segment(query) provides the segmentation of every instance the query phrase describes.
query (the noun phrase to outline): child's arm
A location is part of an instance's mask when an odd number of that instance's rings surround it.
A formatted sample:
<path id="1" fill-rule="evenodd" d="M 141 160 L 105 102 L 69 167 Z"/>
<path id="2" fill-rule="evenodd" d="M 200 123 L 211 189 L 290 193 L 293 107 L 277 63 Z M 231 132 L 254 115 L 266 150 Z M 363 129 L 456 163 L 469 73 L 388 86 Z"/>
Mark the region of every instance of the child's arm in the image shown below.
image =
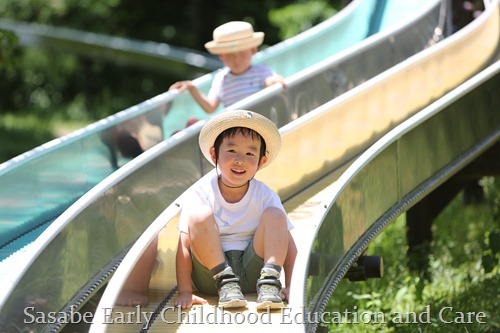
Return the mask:
<path id="1" fill-rule="evenodd" d="M 201 92 L 197 87 L 193 85 L 191 81 L 180 81 L 173 84 L 168 90 L 177 89 L 181 92 L 185 91 L 187 89 L 195 100 L 206 113 L 212 113 L 216 110 L 219 105 L 219 100 L 210 98 Z"/>
<path id="2" fill-rule="evenodd" d="M 285 287 L 282 291 L 284 298 L 288 302 L 289 298 L 290 287 L 293 270 L 294 265 L 297 254 L 297 248 L 293 238 L 290 232 L 288 232 L 289 238 L 287 254 L 283 267 L 285 272 Z"/>
<path id="3" fill-rule="evenodd" d="M 178 289 L 178 296 L 175 302 L 175 306 L 181 306 L 182 309 L 190 308 L 194 304 L 202 304 L 207 302 L 206 300 L 193 294 L 192 291 L 191 279 L 192 265 L 192 261 L 190 251 L 189 235 L 181 231 L 179 239 L 176 257 L 176 274 Z"/>

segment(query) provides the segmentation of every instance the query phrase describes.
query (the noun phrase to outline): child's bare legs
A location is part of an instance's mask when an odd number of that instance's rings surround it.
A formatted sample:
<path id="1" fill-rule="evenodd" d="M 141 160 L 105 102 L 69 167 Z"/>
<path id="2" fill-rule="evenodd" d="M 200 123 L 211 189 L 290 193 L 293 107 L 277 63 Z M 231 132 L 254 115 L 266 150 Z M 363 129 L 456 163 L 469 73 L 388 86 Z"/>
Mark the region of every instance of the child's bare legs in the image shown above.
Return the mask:
<path id="1" fill-rule="evenodd" d="M 283 266 L 287 253 L 289 237 L 287 222 L 285 214 L 279 208 L 270 207 L 263 212 L 260 223 L 254 236 L 254 249 L 257 255 L 263 259 L 265 264 L 275 264 L 281 267 Z"/>
<path id="2" fill-rule="evenodd" d="M 192 214 L 189 221 L 189 234 L 191 250 L 197 259 L 201 264 L 209 269 L 212 269 L 221 263 L 225 261 L 225 259 L 222 248 L 219 230 L 212 211 L 209 207 L 202 207 L 196 214 Z"/>
<path id="3" fill-rule="evenodd" d="M 273 207 L 269 207 L 263 213 L 259 225 L 254 236 L 254 249 L 257 255 L 264 259 L 264 266 L 261 271 L 260 277 L 257 281 L 257 309 L 276 308 L 281 308 L 283 305 L 282 286 L 280 280 L 280 274 L 286 258 L 289 245 L 289 235 L 286 216 L 282 211 Z"/>
<path id="4" fill-rule="evenodd" d="M 199 262 L 210 270 L 214 278 L 214 283 L 216 284 L 219 295 L 219 306 L 226 308 L 234 308 L 246 306 L 247 302 L 242 294 L 239 279 L 233 272 L 231 267 L 227 263 L 223 251 L 218 227 L 212 211 L 209 207 L 202 207 L 197 213 L 192 215 L 189 220 L 189 234 L 191 251 Z"/>
<path id="5" fill-rule="evenodd" d="M 150 279 L 156 263 L 158 238 L 155 238 L 144 252 L 131 272 L 116 302 L 116 305 L 127 306 L 134 306 L 139 305 L 144 306 L 149 304 L 149 287 Z"/>

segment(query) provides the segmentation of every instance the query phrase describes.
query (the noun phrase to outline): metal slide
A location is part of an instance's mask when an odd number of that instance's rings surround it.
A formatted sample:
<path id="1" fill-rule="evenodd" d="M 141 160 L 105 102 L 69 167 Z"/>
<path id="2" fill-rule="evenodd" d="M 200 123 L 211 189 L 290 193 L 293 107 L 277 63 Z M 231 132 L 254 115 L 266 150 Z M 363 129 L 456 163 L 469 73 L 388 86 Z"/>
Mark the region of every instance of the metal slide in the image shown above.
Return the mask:
<path id="1" fill-rule="evenodd" d="M 199 126 L 195 125 L 152 148 L 117 171 L 96 186 L 61 215 L 34 244 L 33 252 L 28 253 L 29 260 L 4 283 L 6 290 L 1 301 L 0 321 L 22 326 L 23 314 L 18 314 L 18 309 L 33 300 L 41 300 L 40 311 L 64 311 L 73 305 L 80 306 L 102 285 L 114 270 L 117 263 L 132 243 L 165 207 L 172 202 L 187 188 L 209 170 L 200 157 L 196 142 Z M 408 12 L 396 12 L 401 21 L 396 26 L 392 17 L 392 28 L 370 37 L 364 42 L 331 58 L 320 61 L 306 71 L 291 75 L 287 91 L 283 92 L 277 87 L 272 87 L 241 103 L 238 107 L 247 106 L 266 114 L 281 126 L 330 99 L 347 91 L 436 41 L 435 29 L 440 27 L 442 15 L 440 0 L 412 5 L 410 18 Z M 346 10 L 357 10 L 363 2 L 354 1 Z M 152 157 L 167 151 L 169 157 L 163 161 Z M 306 184 L 327 171 L 320 170 L 310 179 L 305 179 Z M 356 152 L 352 150 L 343 157 L 348 161 Z M 73 145 L 74 152 L 70 155 L 78 157 L 77 148 Z M 307 39 L 297 39 L 297 43 L 306 43 Z M 92 140 L 97 142 L 101 139 L 96 135 Z M 154 108 L 156 101 L 147 101 Z M 384 19 L 379 26 L 384 29 Z M 140 107 L 129 112 L 137 112 Z M 176 97 L 174 105 L 179 101 Z"/>
<path id="2" fill-rule="evenodd" d="M 486 4 L 486 11 L 466 27 L 440 43 L 425 50 L 337 98 L 282 127 L 283 146 L 279 157 L 271 166 L 259 172 L 259 178 L 273 187 L 281 196 L 295 226 L 294 233 L 299 250 L 292 283 L 290 303 L 285 312 L 255 313 L 251 302 L 248 310 L 224 312 L 216 307 L 216 299 L 211 297 L 209 305 L 197 306 L 181 313 L 173 306 L 176 290 L 174 262 L 178 235 L 176 225 L 183 201 L 182 195 L 164 210 L 132 247 L 111 279 L 99 303 L 90 333 L 142 331 L 180 332 L 201 331 L 207 332 L 240 331 L 274 332 L 284 329 L 296 332 L 315 332 L 316 322 L 308 322 L 309 314 L 320 314 L 337 284 L 357 258 L 384 226 L 438 185 L 500 139 L 499 94 L 499 61 L 482 70 L 496 58 L 499 38 L 499 2 L 495 0 Z M 117 307 L 115 303 L 130 273 L 147 249 L 157 242 L 159 262 L 151 282 L 150 305 L 146 308 Z M 363 152 L 358 158 L 345 164 L 345 155 L 351 148 Z M 290 197 L 286 195 L 304 188 L 304 183 L 313 187 Z M 157 159 L 167 159 L 168 149 L 157 154 Z M 315 264 L 310 261 L 311 253 L 319 257 Z M 474 49 L 477 56 L 471 59 L 470 54 Z M 127 313 L 131 314 L 128 319 L 122 316 Z M 316 176 L 323 170 L 323 177 Z"/>
<path id="3" fill-rule="evenodd" d="M 327 302 L 341 280 L 374 238 L 391 222 L 451 177 L 500 141 L 500 59 L 496 62 L 445 96 L 421 111 L 388 133 L 360 156 L 323 195 L 324 208 L 318 219 L 320 223 L 313 237 L 307 239 L 306 252 L 315 256 L 299 257 L 299 269 L 293 290 L 302 290 L 306 286 L 305 292 L 297 298 L 291 308 L 303 305 L 301 310 L 316 319 L 315 314 L 324 313 Z M 305 331 L 314 331 L 319 321 L 313 320 L 305 325 Z"/>
<path id="4" fill-rule="evenodd" d="M 71 134 L 47 143 L 8 161 L 0 164 L 0 254 L 0 261 L 33 241 L 56 218 L 86 192 L 141 152 L 170 137 L 175 130 L 183 129 L 190 115 L 203 119 L 207 117 L 188 94 L 177 95 L 171 92 L 160 95 L 88 126 Z M 353 45 L 366 38 L 371 31 L 370 24 L 376 5 L 374 0 L 356 0 L 332 18 L 313 28 L 293 38 L 271 47 L 256 55 L 256 62 L 268 62 L 276 72 L 289 76 Z M 100 50 L 103 43 L 112 41 L 84 38 L 80 46 Z M 78 38 L 60 32 L 50 38 L 60 44 L 77 42 Z M 193 82 L 205 92 L 210 85 L 213 76 L 212 72 Z M 44 29 L 38 29 L 36 36 L 32 30 L 30 38 L 41 39 L 48 38 Z M 124 149 L 134 145 L 129 140 L 136 137 L 136 150 Z M 395 19 L 390 17 L 385 27 L 395 23 Z M 323 45 L 320 51 L 311 45 Z M 407 14 L 414 9 L 414 5 L 409 7 Z M 405 13 L 397 13 L 404 19 Z M 140 48 L 148 49 L 146 44 Z"/>

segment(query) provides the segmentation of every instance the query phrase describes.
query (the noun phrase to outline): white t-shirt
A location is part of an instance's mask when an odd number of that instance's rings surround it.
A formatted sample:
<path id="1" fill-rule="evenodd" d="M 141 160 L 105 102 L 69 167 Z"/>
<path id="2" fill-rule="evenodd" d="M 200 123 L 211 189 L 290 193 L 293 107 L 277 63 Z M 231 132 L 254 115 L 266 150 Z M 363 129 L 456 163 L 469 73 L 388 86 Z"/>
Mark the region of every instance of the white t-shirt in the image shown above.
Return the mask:
<path id="1" fill-rule="evenodd" d="M 254 64 L 244 73 L 237 75 L 231 74 L 230 69 L 226 67 L 219 71 L 215 76 L 210 90 L 208 96 L 219 100 L 226 108 L 235 103 L 265 88 L 265 79 L 275 74 L 273 70 L 265 64 Z"/>
<path id="2" fill-rule="evenodd" d="M 275 207 L 280 209 L 286 214 L 284 208 L 278 195 L 262 182 L 253 178 L 250 182 L 248 190 L 244 197 L 238 203 L 227 203 L 222 196 L 219 189 L 216 172 L 212 172 L 213 177 L 204 177 L 193 186 L 185 198 L 178 225 L 179 230 L 186 233 L 188 232 L 188 219 L 190 211 L 196 211 L 200 206 L 205 205 L 209 206 L 213 211 L 219 228 L 223 251 L 234 250 L 245 250 L 252 240 L 259 223 L 261 215 L 266 208 L 271 207 Z M 287 215 L 288 227 L 289 231 L 293 227 Z"/>

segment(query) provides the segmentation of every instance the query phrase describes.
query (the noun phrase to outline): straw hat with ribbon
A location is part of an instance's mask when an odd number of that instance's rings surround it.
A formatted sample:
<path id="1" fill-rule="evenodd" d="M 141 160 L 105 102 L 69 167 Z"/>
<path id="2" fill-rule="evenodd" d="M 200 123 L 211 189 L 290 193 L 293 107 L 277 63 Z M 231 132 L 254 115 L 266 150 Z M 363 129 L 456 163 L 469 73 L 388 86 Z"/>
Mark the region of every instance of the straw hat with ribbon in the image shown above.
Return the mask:
<path id="1" fill-rule="evenodd" d="M 263 32 L 254 32 L 252 25 L 246 22 L 240 21 L 233 21 L 224 24 L 216 28 L 213 32 L 213 40 L 205 44 L 205 48 L 212 54 L 220 55 L 221 54 L 236 52 L 260 46 L 263 42 L 264 34 Z"/>
<path id="2" fill-rule="evenodd" d="M 260 134 L 266 144 L 266 151 L 267 161 L 262 168 L 270 164 L 277 156 L 281 146 L 281 137 L 279 131 L 274 123 L 266 117 L 252 111 L 240 110 L 235 111 L 227 111 L 219 114 L 208 120 L 201 130 L 199 138 L 199 145 L 202 152 L 206 159 L 213 163 L 210 153 L 210 148 L 214 146 L 216 138 L 227 129 L 235 127 L 243 127 L 251 129 Z"/>

